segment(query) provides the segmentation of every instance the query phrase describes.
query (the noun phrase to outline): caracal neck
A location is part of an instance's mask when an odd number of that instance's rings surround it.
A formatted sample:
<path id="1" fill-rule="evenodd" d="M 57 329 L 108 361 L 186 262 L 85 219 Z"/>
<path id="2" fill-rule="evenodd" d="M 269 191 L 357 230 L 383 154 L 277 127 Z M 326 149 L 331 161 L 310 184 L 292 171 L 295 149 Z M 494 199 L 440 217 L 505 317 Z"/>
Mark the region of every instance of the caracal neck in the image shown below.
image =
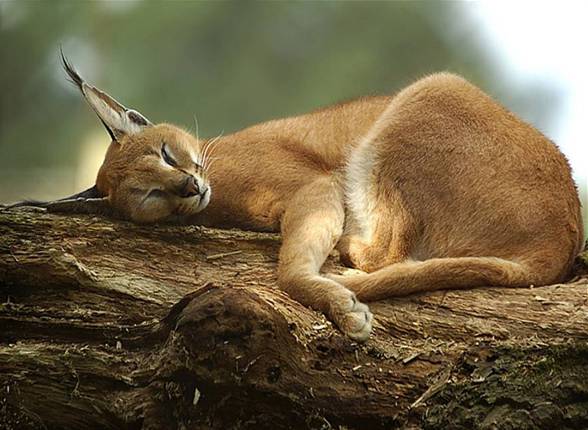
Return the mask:
<path id="1" fill-rule="evenodd" d="M 220 138 L 212 154 L 213 161 L 208 174 L 212 189 L 211 202 L 195 221 L 207 225 L 223 227 L 235 227 L 265 231 L 278 231 L 284 206 L 294 193 L 318 175 L 332 174 L 342 168 L 352 147 L 365 135 L 393 98 L 387 96 L 363 98 L 322 109 L 304 115 L 264 122 Z"/>

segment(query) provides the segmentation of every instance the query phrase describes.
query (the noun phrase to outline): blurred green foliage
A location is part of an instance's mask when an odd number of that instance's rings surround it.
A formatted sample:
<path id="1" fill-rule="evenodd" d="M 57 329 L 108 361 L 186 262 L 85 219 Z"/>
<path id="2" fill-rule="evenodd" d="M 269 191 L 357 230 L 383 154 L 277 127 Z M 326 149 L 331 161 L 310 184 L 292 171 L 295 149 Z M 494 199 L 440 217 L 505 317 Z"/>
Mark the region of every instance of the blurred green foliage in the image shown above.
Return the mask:
<path id="1" fill-rule="evenodd" d="M 34 168 L 46 168 L 49 172 L 74 166 L 78 161 L 79 143 L 82 137 L 101 126 L 73 88 L 67 86 L 59 62 L 59 45 L 85 78 L 123 103 L 140 111 L 154 122 L 169 122 L 193 128 L 193 115 L 198 117 L 201 135 L 207 136 L 230 132 L 250 124 L 273 118 L 301 113 L 327 104 L 362 95 L 391 92 L 425 74 L 440 70 L 449 70 L 463 74 L 543 129 L 549 128 L 548 119 L 558 100 L 548 88 L 514 88 L 495 79 L 494 59 L 480 43 L 475 22 L 469 22 L 459 2 L 270 2 L 236 1 L 231 2 L 159 1 L 24 1 L 0 0 L 0 102 L 0 201 L 18 196 L 46 198 L 65 194 L 75 190 L 54 189 L 51 196 L 40 196 L 25 181 L 51 182 L 51 173 L 42 178 L 30 178 Z M 524 94 L 532 93 L 536 100 L 538 90 L 550 102 L 539 105 L 530 102 Z"/>

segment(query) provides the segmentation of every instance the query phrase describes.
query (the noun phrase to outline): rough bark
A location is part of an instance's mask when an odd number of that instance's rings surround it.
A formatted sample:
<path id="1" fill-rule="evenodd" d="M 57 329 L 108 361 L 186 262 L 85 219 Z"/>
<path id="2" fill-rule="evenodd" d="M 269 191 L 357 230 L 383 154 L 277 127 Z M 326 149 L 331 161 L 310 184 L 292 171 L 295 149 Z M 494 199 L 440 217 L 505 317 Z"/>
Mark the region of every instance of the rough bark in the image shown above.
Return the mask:
<path id="1" fill-rule="evenodd" d="M 66 217 L 37 212 L 1 211 L 0 222 L 0 428 L 143 428 L 147 429 L 254 428 L 530 428 L 588 428 L 588 279 L 580 261 L 578 276 L 567 284 L 525 289 L 482 288 L 473 290 L 440 292 L 370 304 L 376 318 L 374 333 L 366 344 L 357 344 L 344 337 L 319 313 L 301 306 L 275 287 L 275 273 L 280 236 L 239 231 L 225 231 L 189 226 L 142 226 L 86 216 Z M 330 259 L 327 270 L 340 270 L 335 258 Z"/>

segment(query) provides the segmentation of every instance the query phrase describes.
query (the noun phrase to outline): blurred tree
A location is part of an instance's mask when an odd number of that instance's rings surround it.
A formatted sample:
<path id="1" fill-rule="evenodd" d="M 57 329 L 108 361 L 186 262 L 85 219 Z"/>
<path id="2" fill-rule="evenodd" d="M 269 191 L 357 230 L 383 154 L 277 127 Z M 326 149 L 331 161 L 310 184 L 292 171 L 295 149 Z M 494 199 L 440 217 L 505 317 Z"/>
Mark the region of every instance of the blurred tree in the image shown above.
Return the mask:
<path id="1" fill-rule="evenodd" d="M 80 141 L 100 126 L 73 88 L 68 88 L 59 65 L 60 44 L 84 77 L 117 98 L 127 106 L 136 108 L 155 122 L 167 121 L 193 128 L 193 114 L 197 115 L 202 136 L 227 133 L 255 122 L 304 112 L 327 104 L 362 95 L 391 92 L 424 74 L 445 69 L 460 73 L 492 92 L 526 118 L 545 120 L 557 103 L 533 104 L 521 96 L 528 88 L 513 89 L 501 82 L 493 82 L 492 60 L 476 38 L 477 33 L 457 2 L 256 2 L 250 1 L 216 2 L 67 1 L 33 2 L 8 0 L 0 2 L 0 53 L 2 64 L 0 75 L 0 201 L 23 197 L 53 197 L 75 191 L 67 185 L 79 160 Z M 66 178 L 59 184 L 51 178 L 61 170 Z M 40 183 L 54 183 L 50 196 Z M 553 98 L 547 89 L 542 88 L 547 97 Z M 39 179 L 39 168 L 46 169 Z"/>

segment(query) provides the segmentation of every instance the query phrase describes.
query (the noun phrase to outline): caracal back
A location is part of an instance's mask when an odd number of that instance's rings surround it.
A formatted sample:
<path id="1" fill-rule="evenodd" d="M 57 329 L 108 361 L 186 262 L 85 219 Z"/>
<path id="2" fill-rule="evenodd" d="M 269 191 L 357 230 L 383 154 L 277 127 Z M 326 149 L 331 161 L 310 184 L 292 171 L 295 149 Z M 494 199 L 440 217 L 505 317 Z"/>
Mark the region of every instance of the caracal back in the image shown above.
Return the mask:
<path id="1" fill-rule="evenodd" d="M 357 157 L 352 156 L 347 171 L 347 195 L 350 211 L 346 235 L 341 242 L 352 263 L 372 274 L 341 277 L 332 277 L 357 293 L 359 299 L 370 300 L 444 288 L 461 288 L 485 285 L 516 286 L 543 285 L 562 281 L 568 273 L 575 256 L 580 250 L 583 235 L 579 201 L 567 161 L 554 144 L 535 129 L 517 118 L 467 81 L 450 74 L 437 74 L 417 82 L 397 95 L 355 151 L 373 159 L 369 180 L 357 174 Z M 364 204 L 357 205 L 358 194 L 364 194 Z"/>

